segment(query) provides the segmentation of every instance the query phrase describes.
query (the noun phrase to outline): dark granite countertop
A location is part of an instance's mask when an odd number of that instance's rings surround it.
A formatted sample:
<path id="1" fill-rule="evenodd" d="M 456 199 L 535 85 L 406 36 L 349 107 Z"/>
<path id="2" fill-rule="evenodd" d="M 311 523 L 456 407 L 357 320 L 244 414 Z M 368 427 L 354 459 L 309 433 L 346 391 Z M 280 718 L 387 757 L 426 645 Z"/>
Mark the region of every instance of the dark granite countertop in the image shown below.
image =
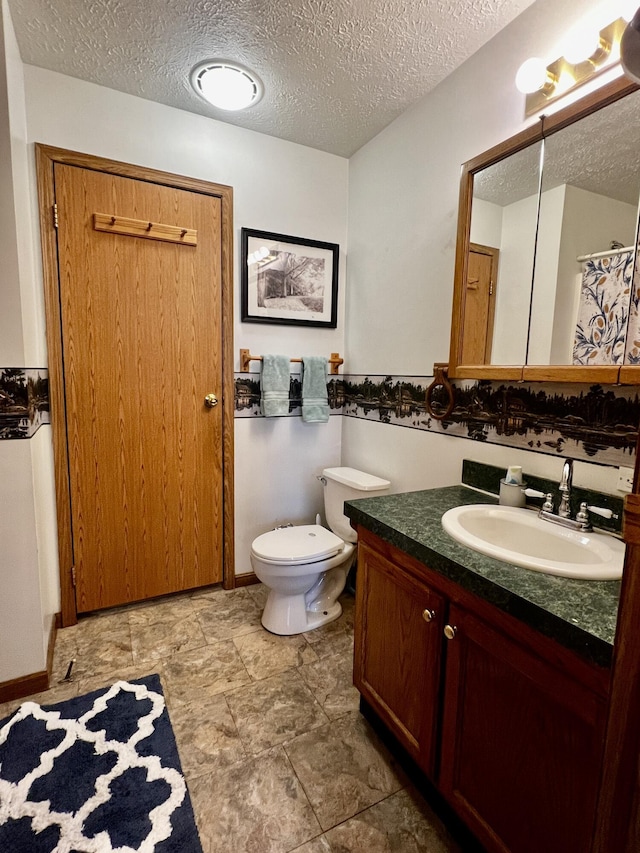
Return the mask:
<path id="1" fill-rule="evenodd" d="M 350 519 L 464 588 L 597 664 L 610 666 L 620 590 L 620 581 L 586 581 L 553 576 L 514 566 L 483 555 L 456 542 L 442 529 L 441 516 L 446 510 L 463 504 L 484 503 L 498 503 L 494 497 L 462 485 L 354 500 L 345 503 L 345 513 Z"/>

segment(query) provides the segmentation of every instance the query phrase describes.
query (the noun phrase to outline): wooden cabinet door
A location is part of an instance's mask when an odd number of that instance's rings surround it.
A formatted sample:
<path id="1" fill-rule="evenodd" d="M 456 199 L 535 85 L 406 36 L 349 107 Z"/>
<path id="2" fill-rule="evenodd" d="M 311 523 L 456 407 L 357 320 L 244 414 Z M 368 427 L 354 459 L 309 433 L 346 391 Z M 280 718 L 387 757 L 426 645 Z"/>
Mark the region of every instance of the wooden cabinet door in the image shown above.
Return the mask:
<path id="1" fill-rule="evenodd" d="M 605 700 L 536 654 L 459 607 L 450 607 L 449 624 L 456 627 L 456 636 L 447 643 L 442 755 L 439 786 L 464 821 L 489 850 L 504 853 L 584 853 L 588 851 L 595 814 L 597 785 L 602 753 Z"/>
<path id="2" fill-rule="evenodd" d="M 429 774 L 434 773 L 436 732 L 444 607 L 444 599 L 385 557 L 361 543 L 358 557 L 354 682 L 360 692 L 420 766 Z"/>

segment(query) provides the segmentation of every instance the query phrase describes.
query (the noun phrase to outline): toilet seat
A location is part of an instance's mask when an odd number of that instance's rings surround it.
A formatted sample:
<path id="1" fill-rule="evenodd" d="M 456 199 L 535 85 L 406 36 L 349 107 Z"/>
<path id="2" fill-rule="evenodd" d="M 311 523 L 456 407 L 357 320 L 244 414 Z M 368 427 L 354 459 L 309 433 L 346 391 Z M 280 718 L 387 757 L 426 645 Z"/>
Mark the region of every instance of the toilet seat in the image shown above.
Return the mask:
<path id="1" fill-rule="evenodd" d="M 260 535 L 253 541 L 252 550 L 255 555 L 267 563 L 274 564 L 299 565 L 317 562 L 327 559 L 337 554 L 344 548 L 345 542 L 331 531 L 319 525 L 298 525 L 298 526 L 279 528 Z"/>

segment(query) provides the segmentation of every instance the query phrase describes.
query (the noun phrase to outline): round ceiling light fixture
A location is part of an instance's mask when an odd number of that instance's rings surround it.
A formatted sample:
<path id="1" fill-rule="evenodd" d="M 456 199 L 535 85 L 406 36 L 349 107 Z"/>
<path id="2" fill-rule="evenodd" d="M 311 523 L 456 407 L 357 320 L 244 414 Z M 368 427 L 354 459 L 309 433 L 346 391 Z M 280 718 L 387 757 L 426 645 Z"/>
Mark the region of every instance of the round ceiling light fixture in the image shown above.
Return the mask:
<path id="1" fill-rule="evenodd" d="M 238 64 L 221 60 L 208 60 L 197 65 L 192 71 L 190 76 L 191 84 L 198 95 L 217 108 L 229 111 L 235 111 L 244 109 L 254 105 L 261 99 L 264 90 L 263 85 L 259 78 L 252 72 Z"/>

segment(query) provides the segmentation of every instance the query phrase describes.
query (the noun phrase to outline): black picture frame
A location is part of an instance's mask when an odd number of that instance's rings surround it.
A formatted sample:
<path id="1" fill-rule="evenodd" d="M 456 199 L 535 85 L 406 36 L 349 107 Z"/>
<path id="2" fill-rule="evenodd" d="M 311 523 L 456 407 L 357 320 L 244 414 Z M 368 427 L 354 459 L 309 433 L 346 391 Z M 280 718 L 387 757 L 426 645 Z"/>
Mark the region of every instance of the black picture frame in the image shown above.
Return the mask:
<path id="1" fill-rule="evenodd" d="M 339 245 L 332 243 L 246 228 L 241 228 L 241 322 L 311 326 L 323 328 L 337 328 L 337 314 Z"/>

